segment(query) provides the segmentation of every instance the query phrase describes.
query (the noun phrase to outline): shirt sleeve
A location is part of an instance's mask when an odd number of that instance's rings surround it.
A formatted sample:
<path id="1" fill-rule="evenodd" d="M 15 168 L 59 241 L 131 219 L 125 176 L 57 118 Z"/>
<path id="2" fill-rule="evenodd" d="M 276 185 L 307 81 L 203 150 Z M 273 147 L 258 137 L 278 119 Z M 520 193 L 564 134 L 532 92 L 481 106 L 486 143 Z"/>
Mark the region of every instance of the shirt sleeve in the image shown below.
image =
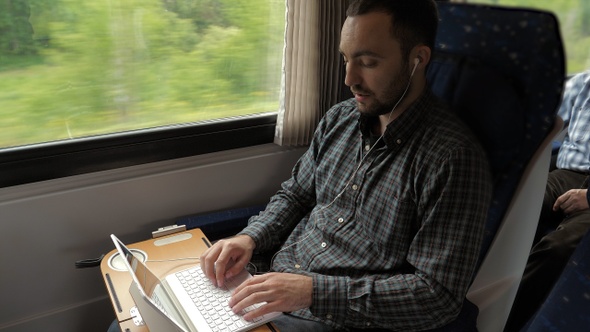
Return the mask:
<path id="1" fill-rule="evenodd" d="M 321 145 L 322 138 L 326 122 L 324 117 L 318 125 L 309 148 L 296 163 L 292 171 L 291 178 L 281 184 L 281 188 L 271 199 L 264 211 L 250 219 L 246 228 L 239 233 L 251 236 L 256 244 L 256 252 L 264 252 L 278 249 L 301 220 L 310 213 L 316 203 L 315 168 L 315 161 L 318 149 Z"/>
<path id="2" fill-rule="evenodd" d="M 460 148 L 450 153 L 446 158 L 423 170 L 424 181 L 416 201 L 420 225 L 413 240 L 410 244 L 407 256 L 408 270 L 401 273 L 369 273 L 364 277 L 356 279 L 344 276 L 314 275 L 314 296 L 311 311 L 315 316 L 334 320 L 337 324 L 356 328 L 381 327 L 398 330 L 420 330 L 436 328 L 451 321 L 460 311 L 477 264 L 491 193 L 491 184 L 488 164 L 480 151 Z"/>
<path id="3" fill-rule="evenodd" d="M 300 159 L 294 167 L 292 177 L 281 185 L 281 189 L 273 196 L 265 209 L 257 216 L 251 217 L 247 227 L 239 233 L 251 236 L 256 244 L 256 252 L 264 252 L 278 248 L 285 240 L 305 215 L 307 215 L 315 203 L 314 184 L 313 180 L 312 161 L 311 152 L 307 151 Z"/>

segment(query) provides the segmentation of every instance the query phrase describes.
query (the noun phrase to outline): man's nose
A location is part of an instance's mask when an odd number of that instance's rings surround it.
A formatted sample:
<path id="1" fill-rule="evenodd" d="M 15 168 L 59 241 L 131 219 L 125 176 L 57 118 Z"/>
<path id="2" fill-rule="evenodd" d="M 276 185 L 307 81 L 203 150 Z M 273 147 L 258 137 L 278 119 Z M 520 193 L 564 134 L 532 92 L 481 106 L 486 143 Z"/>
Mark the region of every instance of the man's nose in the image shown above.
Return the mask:
<path id="1" fill-rule="evenodd" d="M 344 82 L 346 86 L 351 87 L 355 85 L 359 85 L 361 82 L 361 78 L 359 74 L 358 75 L 358 70 L 354 65 L 349 62 L 349 63 L 346 64 L 345 69 L 346 67 L 345 74 L 345 82 Z"/>

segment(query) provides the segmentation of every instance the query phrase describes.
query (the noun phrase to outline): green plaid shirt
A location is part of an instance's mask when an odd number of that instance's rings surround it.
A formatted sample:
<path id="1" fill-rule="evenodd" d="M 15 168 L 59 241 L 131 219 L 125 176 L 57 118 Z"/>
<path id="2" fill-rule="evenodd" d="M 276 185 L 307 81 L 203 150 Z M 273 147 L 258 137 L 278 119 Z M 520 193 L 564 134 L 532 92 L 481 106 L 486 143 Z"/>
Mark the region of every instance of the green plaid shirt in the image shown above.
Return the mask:
<path id="1" fill-rule="evenodd" d="M 438 103 L 431 91 L 427 89 L 414 104 L 388 126 L 383 139 L 367 154 L 375 140 L 368 129 L 374 119 L 359 114 L 354 100 L 345 101 L 333 107 L 321 121 L 309 148 L 294 167 L 291 178 L 282 184 L 282 188 L 271 200 L 265 211 L 251 219 L 248 226 L 241 234 L 248 234 L 254 239 L 259 253 L 284 245 L 274 260 L 273 271 L 312 275 L 314 289 L 312 307 L 292 313 L 307 319 L 318 320 L 338 328 L 384 328 L 407 331 L 433 328 L 452 321 L 459 312 L 474 272 L 491 195 L 491 182 L 485 154 L 465 125 Z"/>

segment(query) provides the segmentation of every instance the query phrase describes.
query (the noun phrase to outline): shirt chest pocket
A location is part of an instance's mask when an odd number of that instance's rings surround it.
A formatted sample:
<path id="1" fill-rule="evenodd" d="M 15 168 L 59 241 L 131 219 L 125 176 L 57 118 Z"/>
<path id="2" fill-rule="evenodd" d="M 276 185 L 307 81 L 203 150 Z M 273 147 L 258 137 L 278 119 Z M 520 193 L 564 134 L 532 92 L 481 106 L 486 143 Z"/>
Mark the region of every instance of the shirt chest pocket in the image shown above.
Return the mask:
<path id="1" fill-rule="evenodd" d="M 573 119 L 574 126 L 571 129 L 569 134 L 573 142 L 581 142 L 586 143 L 590 138 L 590 107 L 580 107 L 576 110 L 578 114 L 578 119 Z"/>

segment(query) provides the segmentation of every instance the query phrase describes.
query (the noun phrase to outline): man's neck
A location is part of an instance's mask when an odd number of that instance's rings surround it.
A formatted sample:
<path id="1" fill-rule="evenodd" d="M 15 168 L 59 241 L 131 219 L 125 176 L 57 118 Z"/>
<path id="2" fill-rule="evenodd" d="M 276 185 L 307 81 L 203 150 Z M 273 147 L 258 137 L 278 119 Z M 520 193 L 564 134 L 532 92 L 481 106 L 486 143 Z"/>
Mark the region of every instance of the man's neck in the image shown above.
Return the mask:
<path id="1" fill-rule="evenodd" d="M 411 87 L 407 94 L 399 104 L 392 112 L 381 115 L 378 117 L 379 121 L 376 121 L 372 128 L 373 132 L 377 135 L 382 135 L 385 131 L 388 125 L 392 122 L 402 114 L 419 98 L 423 91 L 425 87 L 424 81 L 419 80 L 414 83 L 415 85 Z"/>

